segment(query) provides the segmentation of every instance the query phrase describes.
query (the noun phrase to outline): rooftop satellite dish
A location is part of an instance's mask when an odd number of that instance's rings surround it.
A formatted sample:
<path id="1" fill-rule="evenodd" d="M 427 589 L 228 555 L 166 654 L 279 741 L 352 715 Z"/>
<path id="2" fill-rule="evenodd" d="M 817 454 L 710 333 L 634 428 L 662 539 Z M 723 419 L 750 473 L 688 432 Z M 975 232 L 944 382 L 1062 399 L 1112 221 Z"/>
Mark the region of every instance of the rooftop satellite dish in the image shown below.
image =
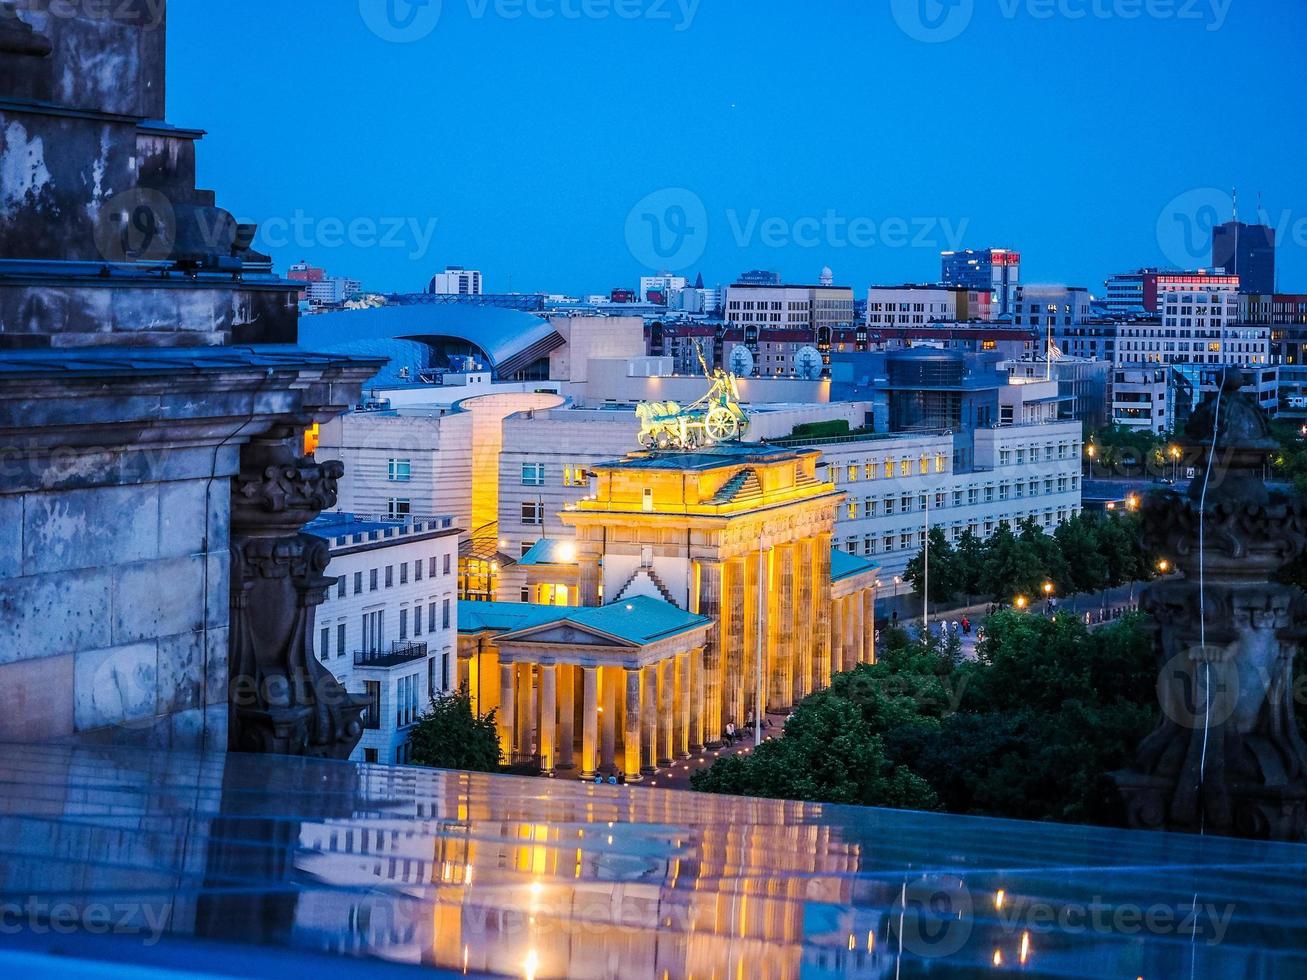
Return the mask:
<path id="1" fill-rule="evenodd" d="M 819 379 L 823 368 L 822 356 L 818 350 L 810 346 L 804 346 L 795 354 L 795 373 L 799 377 L 811 380 Z"/>
<path id="2" fill-rule="evenodd" d="M 748 348 L 738 344 L 733 348 L 729 357 L 729 372 L 739 377 L 749 377 L 753 375 L 755 364 L 754 357 Z"/>

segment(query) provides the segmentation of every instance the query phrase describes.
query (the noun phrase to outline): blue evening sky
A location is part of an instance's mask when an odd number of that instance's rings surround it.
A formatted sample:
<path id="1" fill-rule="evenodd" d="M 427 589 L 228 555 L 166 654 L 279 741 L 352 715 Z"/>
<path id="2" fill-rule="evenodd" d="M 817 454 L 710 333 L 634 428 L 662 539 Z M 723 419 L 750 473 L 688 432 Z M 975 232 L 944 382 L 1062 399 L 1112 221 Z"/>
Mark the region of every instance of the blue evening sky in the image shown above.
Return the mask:
<path id="1" fill-rule="evenodd" d="M 263 244 L 282 269 L 302 257 L 378 290 L 418 290 L 447 263 L 482 269 L 488 291 L 605 292 L 667 267 L 713 285 L 751 268 L 777 269 L 792 281 L 814 281 L 824 264 L 862 296 L 867 284 L 936 280 L 942 247 L 1011 246 L 1024 252 L 1024 280 L 1072 282 L 1099 291 L 1105 275 L 1143 265 L 1194 266 L 1208 263 L 1206 230 L 1238 186 L 1241 217 L 1255 212 L 1259 191 L 1270 222 L 1281 226 L 1279 288 L 1307 292 L 1307 132 L 1301 63 L 1307 5 L 1296 0 L 451 0 L 414 7 L 406 0 L 228 0 L 171 4 L 169 118 L 203 128 L 199 177 L 237 217 L 264 222 Z"/>

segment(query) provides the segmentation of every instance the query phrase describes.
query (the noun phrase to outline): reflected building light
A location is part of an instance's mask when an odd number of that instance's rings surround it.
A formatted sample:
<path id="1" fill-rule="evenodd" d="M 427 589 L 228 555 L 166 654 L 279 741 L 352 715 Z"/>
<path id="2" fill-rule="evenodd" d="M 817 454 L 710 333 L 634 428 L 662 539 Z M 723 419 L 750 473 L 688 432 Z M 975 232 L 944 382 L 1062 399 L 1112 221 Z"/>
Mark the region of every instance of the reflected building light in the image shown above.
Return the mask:
<path id="1" fill-rule="evenodd" d="M 995 948 L 992 960 L 994 966 L 997 967 L 1002 966 L 1003 962 L 1002 954 L 1001 950 Z"/>
<path id="2" fill-rule="evenodd" d="M 995 906 L 997 910 L 1002 910 L 1004 906 L 1006 897 L 1006 891 L 1003 889 L 999 889 L 995 896 Z"/>
<path id="3" fill-rule="evenodd" d="M 1022 934 L 1020 953 L 1020 964 L 1025 965 L 1029 959 L 1030 949 L 1030 933 L 1027 931 Z"/>
<path id="4" fill-rule="evenodd" d="M 533 948 L 528 953 L 523 965 L 523 972 L 524 980 L 535 980 L 537 971 L 539 967 L 539 959 L 538 952 Z"/>

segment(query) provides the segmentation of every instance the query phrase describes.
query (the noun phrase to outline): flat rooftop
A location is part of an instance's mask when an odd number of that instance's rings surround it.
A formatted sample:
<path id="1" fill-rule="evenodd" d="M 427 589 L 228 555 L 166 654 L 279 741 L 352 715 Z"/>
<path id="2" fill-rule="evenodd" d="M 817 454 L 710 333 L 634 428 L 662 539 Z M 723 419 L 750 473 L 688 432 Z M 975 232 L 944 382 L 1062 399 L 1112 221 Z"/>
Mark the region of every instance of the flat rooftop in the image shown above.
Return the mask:
<path id="1" fill-rule="evenodd" d="M 688 792 L 267 756 L 202 754 L 108 747 L 21 745 L 0 752 L 0 906 L 5 912 L 0 968 L 9 976 L 387 976 L 421 966 L 429 976 L 669 977 L 974 977 L 1009 972 L 1048 977 L 1257 977 L 1261 980 L 1307 976 L 1307 925 L 1300 910 L 1307 883 L 1307 846 L 696 794 Z"/>

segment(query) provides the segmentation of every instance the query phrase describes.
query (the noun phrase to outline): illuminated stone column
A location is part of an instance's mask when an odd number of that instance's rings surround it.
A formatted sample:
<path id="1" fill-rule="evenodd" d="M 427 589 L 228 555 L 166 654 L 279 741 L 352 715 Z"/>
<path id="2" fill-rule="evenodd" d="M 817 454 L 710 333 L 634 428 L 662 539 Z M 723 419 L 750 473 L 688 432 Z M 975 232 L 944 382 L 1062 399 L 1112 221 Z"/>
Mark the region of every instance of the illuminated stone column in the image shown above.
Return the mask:
<path id="1" fill-rule="evenodd" d="M 689 758 L 690 728 L 689 655 L 683 653 L 675 655 L 674 666 L 675 674 L 673 734 L 673 744 L 675 757 L 679 759 Z"/>
<path id="2" fill-rule="evenodd" d="M 641 671 L 638 667 L 625 669 L 625 704 L 623 753 L 624 759 L 624 773 L 628 782 L 638 782 L 641 778 Z"/>
<path id="3" fill-rule="evenodd" d="M 722 682 L 722 635 L 720 627 L 722 565 L 715 562 L 699 562 L 699 613 L 713 620 L 704 650 L 704 725 L 708 748 L 720 748 L 723 728 Z"/>
<path id="4" fill-rule="evenodd" d="M 600 716 L 601 724 L 601 739 L 600 772 L 606 775 L 616 772 L 616 737 L 618 669 L 611 667 L 603 667 L 600 676 L 600 693 L 602 700 Z"/>
<path id="5" fill-rule="evenodd" d="M 832 673 L 837 673 L 844 669 L 842 636 L 843 628 L 843 600 L 832 597 L 831 606 L 830 652 L 831 659 Z"/>
<path id="6" fill-rule="evenodd" d="M 674 707 L 673 702 L 673 663 L 669 660 L 664 660 L 657 665 L 658 691 L 658 766 L 666 768 L 672 766 L 673 758 L 672 728 Z"/>
<path id="7" fill-rule="evenodd" d="M 722 610 L 719 633 L 723 653 L 722 670 L 722 721 L 742 725 L 744 716 L 744 660 L 746 623 L 745 612 L 746 607 L 745 596 L 746 569 L 744 559 L 734 558 L 722 564 Z"/>
<path id="8" fill-rule="evenodd" d="M 793 703 L 793 637 L 795 594 L 794 548 L 791 543 L 776 545 L 775 577 L 769 594 L 770 602 L 769 616 L 773 651 L 769 683 L 769 710 L 778 713 L 788 712 Z"/>
<path id="9" fill-rule="evenodd" d="M 813 561 L 813 593 L 812 646 L 814 665 L 814 687 L 819 690 L 829 687 L 833 673 L 831 628 L 832 624 L 831 579 L 831 536 L 827 533 L 820 533 L 815 539 Z"/>
<path id="10" fill-rule="evenodd" d="M 563 664 L 558 666 L 558 676 L 559 718 L 556 768 L 560 770 L 570 770 L 574 768 L 575 710 L 575 679 L 576 669 L 573 665 Z"/>
<path id="11" fill-rule="evenodd" d="M 596 754 L 598 737 L 599 701 L 599 667 L 585 666 L 581 669 L 583 673 L 582 750 L 582 779 L 593 780 L 597 770 L 597 761 Z"/>
<path id="12" fill-rule="evenodd" d="M 798 703 L 812 691 L 813 680 L 812 621 L 815 614 L 813 580 L 813 549 L 811 539 L 805 538 L 794 543 L 794 593 L 795 599 L 791 616 L 793 635 L 793 667 L 791 679 L 794 704 Z"/>
<path id="13" fill-rule="evenodd" d="M 704 730 L 703 711 L 704 693 L 703 689 L 704 675 L 702 662 L 703 652 L 702 648 L 697 648 L 689 653 L 689 748 L 692 753 L 702 752 L 704 748 Z"/>
<path id="14" fill-rule="evenodd" d="M 866 644 L 865 609 L 860 592 L 856 593 L 849 597 L 851 607 L 852 631 L 852 651 L 854 665 L 865 662 Z"/>
<path id="15" fill-rule="evenodd" d="M 600 579 L 598 558 L 591 556 L 580 556 L 578 563 L 578 598 L 580 606 L 591 607 L 599 605 L 599 587 Z"/>
<path id="16" fill-rule="evenodd" d="M 749 715 L 758 711 L 758 676 L 760 660 L 764 679 L 763 697 L 765 702 L 766 695 L 767 645 L 767 593 L 766 578 L 769 559 L 765 552 L 744 558 L 744 609 L 742 667 L 742 710 L 737 724 L 745 723 Z M 762 638 L 762 650 L 758 649 L 760 634 Z M 760 607 L 762 611 L 761 623 L 759 617 Z"/>
<path id="17" fill-rule="evenodd" d="M 874 605 L 875 593 L 874 589 L 866 589 L 858 596 L 862 609 L 864 657 L 863 662 L 871 664 L 876 663 L 876 655 L 874 642 L 875 628 L 875 609 Z"/>
<path id="18" fill-rule="evenodd" d="M 552 773 L 556 765 L 555 744 L 557 728 L 557 667 L 553 662 L 540 664 L 540 707 L 539 730 L 539 749 L 542 773 Z"/>
<path id="19" fill-rule="evenodd" d="M 533 665 L 528 663 L 518 664 L 517 683 L 518 726 L 517 735 L 518 750 L 522 756 L 532 756 L 535 743 L 536 713 L 536 700 L 533 679 Z"/>
<path id="20" fill-rule="evenodd" d="M 657 725 L 658 713 L 657 690 L 657 665 L 648 665 L 641 669 L 642 697 L 641 702 L 642 752 L 642 773 L 653 774 L 657 767 Z"/>
<path id="21" fill-rule="evenodd" d="M 498 715 L 500 733 L 501 749 L 505 762 L 509 761 L 515 750 L 515 684 L 516 664 L 500 662 L 500 707 Z"/>
<path id="22" fill-rule="evenodd" d="M 851 669 L 859 663 L 859 655 L 857 642 L 859 617 L 858 610 L 860 606 L 855 595 L 851 595 L 844 598 L 846 635 L 845 644 L 845 657 L 846 669 Z"/>

